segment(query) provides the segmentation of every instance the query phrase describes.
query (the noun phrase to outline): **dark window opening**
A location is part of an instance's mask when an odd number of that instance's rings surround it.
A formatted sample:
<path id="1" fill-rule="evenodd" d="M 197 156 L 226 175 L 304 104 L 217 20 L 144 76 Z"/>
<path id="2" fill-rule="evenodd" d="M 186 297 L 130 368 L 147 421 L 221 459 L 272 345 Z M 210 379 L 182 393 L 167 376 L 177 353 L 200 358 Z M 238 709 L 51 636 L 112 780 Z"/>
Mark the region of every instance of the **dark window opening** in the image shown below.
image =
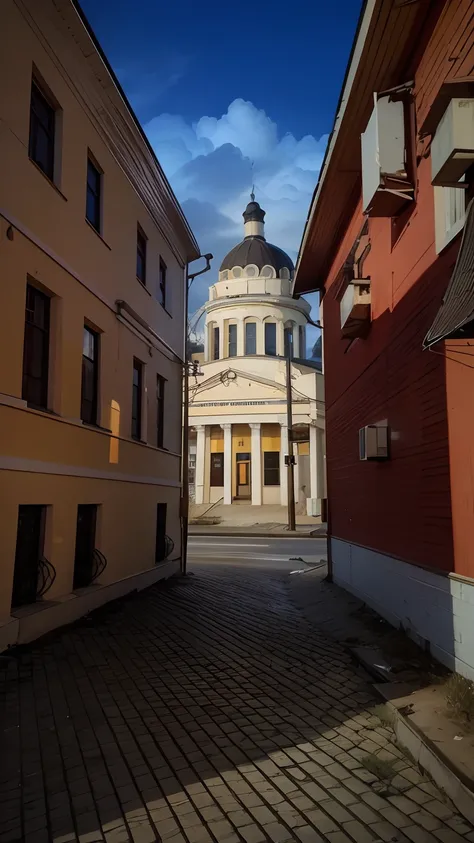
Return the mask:
<path id="1" fill-rule="evenodd" d="M 87 166 L 86 210 L 86 218 L 98 233 L 101 231 L 101 184 L 102 174 L 88 157 Z"/>
<path id="2" fill-rule="evenodd" d="M 48 377 L 50 330 L 50 298 L 28 283 L 26 293 L 26 305 L 23 364 L 22 397 L 31 406 L 46 410 L 48 402 Z"/>
<path id="3" fill-rule="evenodd" d="M 228 327 L 228 356 L 231 357 L 237 356 L 237 325 L 231 323 Z"/>
<path id="4" fill-rule="evenodd" d="M 96 535 L 97 505 L 91 504 L 78 504 L 76 535 L 75 555 L 73 581 L 73 589 L 84 588 L 91 584 L 93 579 L 94 555 Z"/>
<path id="5" fill-rule="evenodd" d="M 20 505 L 18 512 L 18 521 L 12 597 L 11 606 L 14 608 L 36 602 L 38 590 L 38 576 L 39 566 L 44 550 L 44 534 L 46 507 L 41 505 Z"/>
<path id="6" fill-rule="evenodd" d="M 53 182 L 54 174 L 54 152 L 55 130 L 55 109 L 47 100 L 34 80 L 31 88 L 29 146 L 29 158 L 36 163 L 49 179 Z"/>
<path id="7" fill-rule="evenodd" d="M 145 235 L 139 227 L 137 230 L 137 249 L 136 272 L 137 277 L 145 286 L 146 282 L 146 262 L 147 240 Z"/>
<path id="8" fill-rule="evenodd" d="M 213 328 L 213 359 L 218 361 L 219 357 L 220 332 L 219 326 Z"/>
<path id="9" fill-rule="evenodd" d="M 276 323 L 266 322 L 265 325 L 265 354 L 267 355 L 276 356 L 277 351 L 276 346 Z"/>
<path id="10" fill-rule="evenodd" d="M 158 300 L 161 305 L 166 309 L 166 295 L 167 273 L 167 267 L 163 260 L 160 257 L 159 266 L 159 283 Z"/>
<path id="11" fill-rule="evenodd" d="M 304 326 L 299 325 L 299 358 L 306 359 L 305 336 L 305 330 Z"/>
<path id="12" fill-rule="evenodd" d="M 83 336 L 82 371 L 81 402 L 81 419 L 88 424 L 97 424 L 98 398 L 98 354 L 99 338 L 98 334 L 84 325 Z"/>
<path id="13" fill-rule="evenodd" d="M 290 357 L 290 360 L 293 356 L 293 328 L 290 326 L 284 328 L 284 347 L 285 357 Z"/>
<path id="14" fill-rule="evenodd" d="M 223 487 L 224 483 L 224 453 L 211 453 L 210 482 L 210 487 Z"/>
<path id="15" fill-rule="evenodd" d="M 264 452 L 264 486 L 276 486 L 280 485 L 280 452 Z"/>
<path id="16" fill-rule="evenodd" d="M 255 322 L 247 322 L 245 325 L 245 355 L 256 355 L 256 327 L 257 327 Z"/>
<path id="17" fill-rule="evenodd" d="M 157 446 L 163 449 L 164 435 L 164 415 L 165 393 L 165 379 L 157 374 Z"/>
<path id="18" fill-rule="evenodd" d="M 155 563 L 158 563 L 162 561 L 166 558 L 166 547 L 167 549 L 166 533 L 167 503 L 158 503 L 157 506 L 156 533 L 155 558 Z"/>
<path id="19" fill-rule="evenodd" d="M 132 399 L 132 425 L 131 434 L 133 439 L 137 440 L 141 440 L 142 418 L 142 400 L 143 378 L 143 364 L 134 358 L 133 365 L 133 376 Z"/>

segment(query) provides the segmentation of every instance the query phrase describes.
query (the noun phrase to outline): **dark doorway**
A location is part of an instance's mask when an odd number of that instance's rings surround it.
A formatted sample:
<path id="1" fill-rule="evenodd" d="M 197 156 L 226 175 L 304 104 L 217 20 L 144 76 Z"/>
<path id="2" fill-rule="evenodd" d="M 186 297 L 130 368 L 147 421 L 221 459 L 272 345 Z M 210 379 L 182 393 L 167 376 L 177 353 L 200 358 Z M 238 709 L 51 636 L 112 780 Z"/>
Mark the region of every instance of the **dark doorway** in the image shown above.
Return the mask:
<path id="1" fill-rule="evenodd" d="M 43 555 L 44 539 L 44 528 L 46 507 L 42 505 L 19 505 L 17 537 L 12 597 L 12 608 L 34 603 L 37 597 L 39 559 Z"/>
<path id="2" fill-rule="evenodd" d="M 251 500 L 251 473 L 250 469 L 251 461 L 250 453 L 238 453 L 236 456 L 236 498 L 242 500 Z"/>
<path id="3" fill-rule="evenodd" d="M 211 453 L 210 485 L 212 487 L 223 487 L 224 483 L 224 453 Z"/>
<path id="4" fill-rule="evenodd" d="M 73 583 L 73 589 L 83 588 L 91 584 L 93 580 L 95 541 L 96 537 L 97 505 L 78 505 L 76 536 L 76 540 Z"/>
<path id="5" fill-rule="evenodd" d="M 156 533 L 155 562 L 156 563 L 163 561 L 166 557 L 166 549 L 167 545 L 166 538 L 166 527 L 167 507 L 167 503 L 158 503 L 157 506 Z"/>

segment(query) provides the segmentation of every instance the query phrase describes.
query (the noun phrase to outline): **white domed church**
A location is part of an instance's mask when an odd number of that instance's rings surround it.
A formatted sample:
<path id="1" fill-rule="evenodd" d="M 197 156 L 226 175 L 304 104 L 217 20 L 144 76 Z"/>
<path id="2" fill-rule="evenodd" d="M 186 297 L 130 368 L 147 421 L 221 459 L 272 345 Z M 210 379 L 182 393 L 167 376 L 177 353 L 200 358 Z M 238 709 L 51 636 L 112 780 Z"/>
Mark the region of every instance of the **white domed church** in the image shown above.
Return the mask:
<path id="1" fill-rule="evenodd" d="M 291 298 L 291 289 L 294 267 L 289 255 L 264 239 L 264 212 L 253 195 L 244 212 L 244 239 L 230 251 L 221 264 L 217 281 L 210 287 L 208 300 L 205 305 L 205 352 L 192 357 L 200 359 L 200 377 L 190 377 L 190 493 L 196 504 L 219 502 L 228 505 L 244 501 L 253 505 L 287 505 L 287 469 L 285 459 L 288 449 L 285 342 L 291 337 L 293 345 L 291 372 L 295 465 L 295 492 L 298 511 L 319 516 L 325 491 L 324 448 L 324 402 L 323 375 L 314 361 L 306 360 L 306 327 L 311 306 L 304 300 Z"/>

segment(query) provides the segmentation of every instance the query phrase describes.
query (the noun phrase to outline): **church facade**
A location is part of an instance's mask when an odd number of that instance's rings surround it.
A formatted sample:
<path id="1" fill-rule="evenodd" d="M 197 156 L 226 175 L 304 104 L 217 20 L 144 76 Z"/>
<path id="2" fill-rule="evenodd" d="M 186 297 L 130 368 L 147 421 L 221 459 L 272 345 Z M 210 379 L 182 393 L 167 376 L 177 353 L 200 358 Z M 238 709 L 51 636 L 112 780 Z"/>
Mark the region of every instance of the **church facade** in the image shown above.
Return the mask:
<path id="1" fill-rule="evenodd" d="M 306 327 L 311 306 L 304 300 L 291 298 L 291 288 L 294 270 L 291 259 L 282 250 L 266 241 L 264 233 L 264 213 L 253 196 L 244 213 L 244 239 L 223 259 L 216 282 L 210 287 L 208 300 L 205 305 L 205 351 L 193 357 L 199 361 L 200 375 L 190 378 L 189 396 L 190 452 L 190 495 L 195 504 L 205 504 L 246 502 L 253 505 L 287 505 L 288 487 L 285 457 L 288 453 L 285 347 L 290 342 L 292 349 L 291 376 L 295 465 L 295 494 L 298 512 L 320 516 L 325 496 L 324 393 L 322 372 L 314 361 L 306 360 Z"/>

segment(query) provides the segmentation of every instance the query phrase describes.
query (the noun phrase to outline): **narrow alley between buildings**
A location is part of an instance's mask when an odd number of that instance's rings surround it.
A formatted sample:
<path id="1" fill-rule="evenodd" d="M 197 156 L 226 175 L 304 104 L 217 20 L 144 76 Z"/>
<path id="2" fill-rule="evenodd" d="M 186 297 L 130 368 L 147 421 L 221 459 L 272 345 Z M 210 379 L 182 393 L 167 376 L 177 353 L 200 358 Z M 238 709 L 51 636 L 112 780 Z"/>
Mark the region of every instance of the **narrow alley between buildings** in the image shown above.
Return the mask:
<path id="1" fill-rule="evenodd" d="M 175 579 L 119 601 L 42 640 L 2 656 L 0 679 L 2 752 L 0 843 L 54 843 L 106 841 L 110 843 L 166 841 L 176 843 L 256 843 L 260 841 L 316 843 L 368 843 L 373 840 L 397 843 L 457 843 L 474 840 L 474 832 L 392 742 L 392 734 L 373 709 L 379 702 L 366 676 L 354 664 L 341 646 L 323 636 L 298 608 L 289 573 L 296 563 L 259 565 L 243 560 L 206 563 L 201 558 L 187 579 Z M 394 768 L 391 782 L 379 779 L 368 760 L 375 757 Z"/>

